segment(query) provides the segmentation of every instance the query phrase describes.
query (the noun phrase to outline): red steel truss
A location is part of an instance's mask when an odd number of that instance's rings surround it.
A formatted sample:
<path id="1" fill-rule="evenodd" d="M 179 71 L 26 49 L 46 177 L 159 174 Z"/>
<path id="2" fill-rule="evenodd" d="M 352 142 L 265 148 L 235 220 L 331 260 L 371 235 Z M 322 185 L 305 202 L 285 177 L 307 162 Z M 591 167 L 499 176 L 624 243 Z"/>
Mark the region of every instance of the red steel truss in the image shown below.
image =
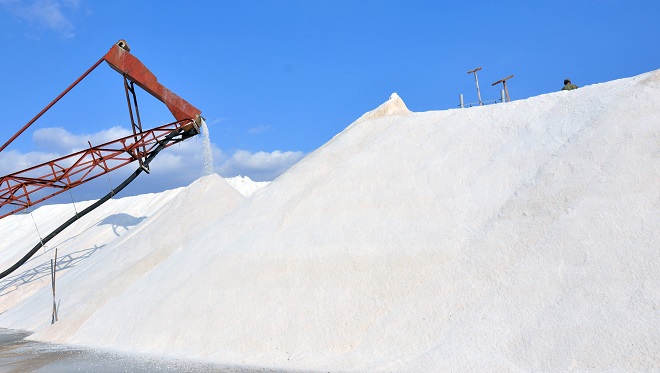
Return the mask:
<path id="1" fill-rule="evenodd" d="M 88 149 L 53 160 L 0 178 L 0 219 L 34 205 L 63 192 L 137 160 L 142 168 L 148 171 L 144 161 L 166 136 L 171 135 L 165 143 L 169 146 L 199 133 L 199 127 L 201 123 L 201 111 L 159 83 L 154 74 L 140 61 L 129 53 L 130 49 L 124 40 L 119 40 L 110 50 L 4 144 L 0 148 L 0 153 L 5 148 L 90 73 L 104 61 L 113 69 L 123 76 L 133 134 L 129 136 L 97 146 L 90 145 Z M 148 130 L 143 131 L 140 119 L 134 85 L 138 86 L 165 104 L 177 121 Z M 6 213 L 1 209 L 6 206 L 5 210 L 12 210 Z"/>
<path id="2" fill-rule="evenodd" d="M 0 219 L 29 207 L 139 159 L 144 159 L 152 150 L 158 146 L 158 142 L 173 132 L 179 131 L 180 135 L 176 137 L 167 146 L 180 142 L 197 133 L 184 130 L 194 122 L 190 119 L 171 123 L 96 146 L 90 144 L 90 148 L 17 172 L 0 177 L 0 208 L 6 205 L 14 207 L 11 211 L 2 215 Z"/>

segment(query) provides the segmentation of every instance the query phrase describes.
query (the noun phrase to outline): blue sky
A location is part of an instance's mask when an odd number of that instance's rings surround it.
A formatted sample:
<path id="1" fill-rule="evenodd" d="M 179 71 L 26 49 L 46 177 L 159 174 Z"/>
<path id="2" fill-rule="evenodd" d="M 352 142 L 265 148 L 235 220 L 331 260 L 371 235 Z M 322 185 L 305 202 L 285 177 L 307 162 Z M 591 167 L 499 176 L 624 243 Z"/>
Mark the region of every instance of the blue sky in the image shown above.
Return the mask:
<path id="1" fill-rule="evenodd" d="M 98 59 L 119 39 L 126 39 L 135 55 L 158 77 L 160 82 L 202 110 L 210 129 L 216 169 L 223 176 L 247 175 L 258 181 L 270 180 L 336 135 L 359 116 L 383 103 L 395 91 L 412 111 L 446 110 L 457 106 L 460 92 L 468 103 L 477 100 L 473 77 L 466 72 L 481 65 L 479 76 L 483 100 L 499 99 L 499 90 L 490 84 L 514 73 L 508 84 L 512 101 L 559 90 L 566 76 L 580 86 L 628 77 L 660 68 L 660 0 L 500 1 L 443 2 L 437 1 L 187 1 L 0 0 L 0 37 L 4 49 L 1 57 L 3 123 L 0 134 L 2 144 Z M 109 140 L 130 128 L 121 77 L 104 64 L 0 155 L 0 173 L 5 174 L 22 165 L 32 165 L 86 144 L 86 139 Z M 201 175 L 201 140 L 192 139 L 189 144 L 171 148 L 152 165 L 153 173 L 142 178 L 127 194 L 153 192 L 186 185 Z M 173 121 L 167 109 L 143 92 L 138 92 L 145 128 Z M 129 166 L 110 182 L 118 184 L 133 167 Z"/>

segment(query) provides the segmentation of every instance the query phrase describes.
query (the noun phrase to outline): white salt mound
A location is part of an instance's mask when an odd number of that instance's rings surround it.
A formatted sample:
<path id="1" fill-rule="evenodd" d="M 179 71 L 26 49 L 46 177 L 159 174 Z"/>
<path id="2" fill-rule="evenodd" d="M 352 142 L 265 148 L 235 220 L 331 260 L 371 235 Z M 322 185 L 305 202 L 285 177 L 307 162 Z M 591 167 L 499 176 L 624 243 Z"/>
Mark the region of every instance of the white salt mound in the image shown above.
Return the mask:
<path id="1" fill-rule="evenodd" d="M 165 204 L 181 190 L 175 189 L 161 193 L 113 199 L 81 218 L 49 242 L 32 257 L 28 262 L 11 274 L 0 280 L 0 314 L 14 307 L 46 285 L 50 290 L 50 262 L 55 256 L 55 248 L 58 255 L 57 277 L 59 278 L 101 252 L 112 242 L 128 232 Z M 86 201 L 74 204 L 45 205 L 36 209 L 30 214 L 17 214 L 0 219 L 0 271 L 10 267 L 20 259 L 40 241 L 40 236 L 44 237 L 80 211 L 95 201 Z M 40 319 L 46 324 L 47 316 Z"/>
<path id="2" fill-rule="evenodd" d="M 142 302 L 151 303 L 155 293 L 135 304 L 113 305 L 113 299 L 121 299 L 123 292 L 128 292 L 152 270 L 166 260 L 188 240 L 202 232 L 208 224 L 246 199 L 216 174 L 210 174 L 199 179 L 186 188 L 181 188 L 167 203 L 138 225 L 125 234 L 110 243 L 96 254 L 84 261 L 67 273 L 58 272 L 57 288 L 60 300 L 59 319 L 57 333 L 72 333 L 91 317 L 105 307 L 114 307 L 140 310 Z M 37 330 L 49 324 L 50 320 L 43 311 L 42 305 L 48 303 L 52 305 L 52 291 L 50 286 L 43 286 L 35 295 L 0 316 L 2 326 L 14 329 Z M 131 317 L 137 317 L 143 313 L 139 311 Z"/>
<path id="3" fill-rule="evenodd" d="M 658 371 L 660 366 L 660 257 L 657 244 L 660 240 L 660 159 L 658 155 L 660 91 L 660 70 L 630 78 L 493 106 L 420 113 L 409 112 L 398 96 L 366 115 L 245 202 L 212 219 L 198 219 L 194 211 L 150 217 L 124 237 L 110 255 L 77 275 L 61 298 L 68 310 L 55 325 L 40 328 L 31 338 L 44 341 L 146 352 L 232 364 L 323 371 L 469 372 L 534 371 Z M 202 208 L 218 194 L 198 193 L 185 200 Z M 120 259 L 134 248 L 148 259 L 125 263 Z M 186 232 L 203 222 L 203 228 L 193 235 Z M 37 305 L 19 311 L 27 316 Z M 1 314 L 0 325 L 7 325 L 7 316 Z"/>

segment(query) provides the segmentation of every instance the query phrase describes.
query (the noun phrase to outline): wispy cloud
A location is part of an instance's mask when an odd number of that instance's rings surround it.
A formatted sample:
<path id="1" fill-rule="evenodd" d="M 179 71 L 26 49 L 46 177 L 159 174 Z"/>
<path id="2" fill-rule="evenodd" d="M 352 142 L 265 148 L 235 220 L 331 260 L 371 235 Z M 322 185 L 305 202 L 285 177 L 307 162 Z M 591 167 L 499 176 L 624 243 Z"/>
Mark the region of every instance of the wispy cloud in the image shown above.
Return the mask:
<path id="1" fill-rule="evenodd" d="M 218 118 L 214 118 L 206 121 L 207 125 L 213 125 L 229 120 L 229 118 L 228 118 L 216 117 Z"/>
<path id="2" fill-rule="evenodd" d="M 0 176 L 2 176 L 26 169 L 33 166 L 41 164 L 61 156 L 62 154 L 58 153 L 40 152 L 32 152 L 24 153 L 14 150 L 5 150 L 0 153 Z"/>
<path id="3" fill-rule="evenodd" d="M 93 145 L 99 145 L 123 137 L 130 135 L 132 133 L 129 129 L 116 126 L 109 129 L 100 131 L 92 134 L 83 134 L 75 135 L 60 127 L 45 128 L 36 130 L 33 135 L 33 141 L 39 149 L 66 154 L 81 150 L 89 147 L 88 140 Z"/>
<path id="4" fill-rule="evenodd" d="M 260 134 L 270 130 L 271 126 L 272 125 L 261 125 L 259 126 L 253 127 L 249 129 L 248 130 L 247 132 L 251 134 Z"/>
<path id="5" fill-rule="evenodd" d="M 0 6 L 19 20 L 39 29 L 44 29 L 56 32 L 61 36 L 65 38 L 73 38 L 75 35 L 75 28 L 70 17 L 80 6 L 80 0 L 0 0 Z"/>

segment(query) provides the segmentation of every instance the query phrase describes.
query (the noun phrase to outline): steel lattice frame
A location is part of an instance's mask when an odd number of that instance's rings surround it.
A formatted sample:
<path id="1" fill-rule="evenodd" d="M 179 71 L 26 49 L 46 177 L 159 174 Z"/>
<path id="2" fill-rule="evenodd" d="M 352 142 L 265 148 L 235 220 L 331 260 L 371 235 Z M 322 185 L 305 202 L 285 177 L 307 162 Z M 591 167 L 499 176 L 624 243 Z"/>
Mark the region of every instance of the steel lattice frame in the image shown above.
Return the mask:
<path id="1" fill-rule="evenodd" d="M 201 111 L 159 83 L 154 74 L 135 57 L 129 53 L 130 49 L 124 40 L 119 40 L 111 49 L 4 144 L 0 148 L 0 152 L 3 150 L 82 80 L 104 61 L 112 68 L 123 76 L 130 117 L 133 131 L 132 135 L 97 146 L 90 144 L 89 148 L 24 170 L 0 177 L 0 209 L 7 206 L 14 207 L 7 213 L 0 210 L 0 219 L 39 203 L 61 193 L 137 160 L 145 171 L 149 171 L 144 161 L 158 146 L 160 141 L 167 137 L 167 147 L 199 133 L 199 126 L 201 122 Z M 143 132 L 135 92 L 135 84 L 165 104 L 174 117 L 176 121 Z"/>
<path id="2" fill-rule="evenodd" d="M 90 148 L 20 171 L 0 177 L 0 209 L 6 205 L 15 206 L 11 211 L 0 216 L 0 219 L 34 205 L 137 160 L 143 159 L 158 146 L 158 142 L 170 133 L 178 131 L 182 134 L 174 139 L 167 147 L 184 140 L 192 135 L 197 133 L 195 129 L 189 130 L 192 120 L 184 120 L 171 123 L 96 146 L 90 144 Z M 30 197 L 38 194 L 39 198 Z"/>

